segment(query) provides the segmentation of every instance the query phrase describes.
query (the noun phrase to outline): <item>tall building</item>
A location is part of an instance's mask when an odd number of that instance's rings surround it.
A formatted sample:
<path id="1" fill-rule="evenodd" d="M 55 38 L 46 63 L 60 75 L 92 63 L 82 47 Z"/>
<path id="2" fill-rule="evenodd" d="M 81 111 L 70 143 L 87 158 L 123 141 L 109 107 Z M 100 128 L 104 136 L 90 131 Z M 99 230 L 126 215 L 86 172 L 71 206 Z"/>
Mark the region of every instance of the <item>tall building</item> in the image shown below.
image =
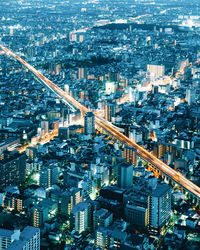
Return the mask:
<path id="1" fill-rule="evenodd" d="M 27 226 L 21 233 L 19 239 L 20 240 L 14 240 L 7 249 L 8 250 L 40 250 L 40 230 L 41 229 L 30 226 Z"/>
<path id="2" fill-rule="evenodd" d="M 191 104 L 195 103 L 196 99 L 196 89 L 194 88 L 190 88 L 186 89 L 186 98 L 185 98 L 188 104 L 189 105 L 193 105 Z"/>
<path id="3" fill-rule="evenodd" d="M 130 163 L 134 165 L 136 164 L 137 156 L 137 150 L 135 148 L 127 146 L 126 145 L 122 152 L 122 157 L 126 159 L 126 162 Z"/>
<path id="4" fill-rule="evenodd" d="M 37 149 L 33 147 L 28 147 L 26 150 L 26 154 L 30 161 L 31 160 L 32 161 L 36 158 L 37 154 Z"/>
<path id="5" fill-rule="evenodd" d="M 48 188 L 52 187 L 54 184 L 58 183 L 58 167 L 53 165 L 49 165 L 51 166 L 45 167 L 45 168 L 40 170 L 39 185 L 45 189 Z"/>
<path id="6" fill-rule="evenodd" d="M 84 133 L 87 135 L 91 135 L 95 133 L 95 117 L 93 113 L 94 112 L 89 112 L 85 114 L 84 119 Z"/>
<path id="7" fill-rule="evenodd" d="M 106 209 L 102 208 L 98 210 L 96 210 L 94 211 L 93 216 L 93 229 L 96 230 L 99 226 L 106 227 L 107 227 L 112 223 L 113 219 L 113 214 Z"/>
<path id="8" fill-rule="evenodd" d="M 0 188 L 5 188 L 11 185 L 21 185 L 25 180 L 26 164 L 25 159 L 26 161 L 26 157 L 25 153 L 21 154 L 19 152 L 15 151 L 11 152 L 5 151 L 4 152 L 2 159 L 1 161 L 0 159 L 0 170 L 1 174 L 0 183 Z"/>
<path id="9" fill-rule="evenodd" d="M 116 103 L 106 103 L 105 106 L 105 110 L 104 115 L 106 120 L 111 121 L 111 118 L 115 116 L 117 107 Z"/>
<path id="10" fill-rule="evenodd" d="M 121 226 L 114 222 L 112 225 L 107 228 L 101 226 L 96 230 L 95 237 L 95 243 L 97 247 L 100 247 L 104 249 L 109 249 L 112 245 L 112 249 L 117 249 L 122 248 L 122 244 L 126 241 L 127 237 L 127 233 L 122 231 L 123 229 Z"/>
<path id="11" fill-rule="evenodd" d="M 65 140 L 69 139 L 69 127 L 60 127 L 59 130 L 58 134 L 59 136 L 60 141 L 61 140 Z"/>
<path id="12" fill-rule="evenodd" d="M 112 230 L 108 229 L 109 228 L 100 227 L 96 230 L 95 235 L 95 243 L 97 247 L 99 247 L 103 248 L 108 249 L 108 247 L 112 244 L 113 244 L 112 234 Z"/>
<path id="13" fill-rule="evenodd" d="M 90 203 L 85 202 L 81 202 L 76 205 L 75 205 L 71 211 L 70 216 L 70 229 L 75 231 L 81 233 L 87 230 L 91 227 L 91 207 Z"/>
<path id="14" fill-rule="evenodd" d="M 119 82 L 120 78 L 120 76 L 118 72 L 109 72 L 108 75 L 108 80 L 111 82 Z"/>
<path id="15" fill-rule="evenodd" d="M 39 227 L 43 226 L 44 222 L 48 220 L 48 209 L 49 208 L 38 205 L 35 205 L 37 206 L 32 207 L 31 212 L 32 225 L 35 227 Z"/>
<path id="16" fill-rule="evenodd" d="M 47 134 L 49 131 L 49 124 L 48 120 L 43 120 L 45 121 L 41 121 L 41 128 L 44 132 L 44 134 Z"/>
<path id="17" fill-rule="evenodd" d="M 125 220 L 130 223 L 136 225 L 141 226 L 139 227 L 145 228 L 148 224 L 148 212 L 147 207 L 142 207 L 144 206 L 133 204 L 134 203 L 129 203 L 127 204 L 126 205 L 124 211 L 125 216 Z"/>
<path id="18" fill-rule="evenodd" d="M 115 94 L 116 92 L 117 86 L 118 85 L 114 82 L 107 81 L 105 84 L 106 90 L 106 94 L 109 95 L 112 93 Z"/>
<path id="19" fill-rule="evenodd" d="M 163 65 L 156 65 L 148 64 L 147 67 L 147 71 L 151 73 L 152 79 L 158 79 L 159 77 L 163 77 L 165 73 L 165 66 Z"/>
<path id="20" fill-rule="evenodd" d="M 82 201 L 81 192 L 79 188 L 71 188 L 70 190 L 66 190 L 62 195 L 61 204 L 61 213 L 63 214 L 70 215 L 70 213 L 73 207 Z"/>
<path id="21" fill-rule="evenodd" d="M 87 79 L 87 68 L 79 68 L 78 71 L 78 79 L 79 81 L 83 79 Z"/>
<path id="22" fill-rule="evenodd" d="M 132 186 L 133 184 L 133 165 L 129 163 L 125 162 L 121 162 L 123 163 L 118 164 L 117 169 L 117 183 L 119 187 L 124 188 L 128 188 Z"/>
<path id="23" fill-rule="evenodd" d="M 171 189 L 169 185 L 163 183 L 155 182 L 151 187 L 152 189 L 150 194 L 148 198 L 148 209 L 149 213 L 148 217 L 148 222 L 150 230 L 153 230 L 158 231 L 168 222 L 169 222 L 171 215 Z"/>
<path id="24" fill-rule="evenodd" d="M 8 248 L 11 243 L 15 240 L 18 240 L 20 235 L 20 230 L 14 230 L 0 229 L 0 249 L 3 250 Z"/>

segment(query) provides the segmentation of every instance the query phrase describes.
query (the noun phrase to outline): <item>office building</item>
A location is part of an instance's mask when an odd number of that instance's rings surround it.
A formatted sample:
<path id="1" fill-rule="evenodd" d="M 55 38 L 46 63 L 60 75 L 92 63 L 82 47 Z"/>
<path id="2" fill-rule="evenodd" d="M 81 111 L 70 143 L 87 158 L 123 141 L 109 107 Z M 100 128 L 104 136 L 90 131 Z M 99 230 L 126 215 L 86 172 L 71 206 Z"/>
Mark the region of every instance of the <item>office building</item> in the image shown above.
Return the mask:
<path id="1" fill-rule="evenodd" d="M 196 99 L 196 89 L 194 88 L 187 88 L 186 91 L 186 96 L 185 100 L 187 101 L 188 105 L 193 105 L 191 104 L 195 103 Z"/>
<path id="2" fill-rule="evenodd" d="M 123 163 L 118 164 L 117 169 L 117 185 L 122 188 L 128 188 L 132 186 L 133 184 L 133 165 L 129 163 L 125 162 L 121 162 Z"/>
<path id="3" fill-rule="evenodd" d="M 37 149 L 33 147 L 28 147 L 26 150 L 26 154 L 29 160 L 33 161 L 36 157 L 37 155 Z"/>
<path id="4" fill-rule="evenodd" d="M 116 93 L 117 84 L 114 82 L 107 81 L 105 84 L 106 92 L 107 95 L 114 94 Z"/>
<path id="5" fill-rule="evenodd" d="M 91 112 L 89 112 L 85 114 L 84 119 L 84 134 L 89 135 L 91 135 L 95 133 L 95 117 L 93 113 Z"/>
<path id="6" fill-rule="evenodd" d="M 19 152 L 15 151 L 12 152 L 4 151 L 4 154 L 2 160 L 0 160 L 0 169 L 1 173 L 0 184 L 0 188 L 5 188 L 11 185 L 21 185 L 25 180 L 26 162 L 25 164 L 26 157 L 25 153 L 21 154 Z"/>

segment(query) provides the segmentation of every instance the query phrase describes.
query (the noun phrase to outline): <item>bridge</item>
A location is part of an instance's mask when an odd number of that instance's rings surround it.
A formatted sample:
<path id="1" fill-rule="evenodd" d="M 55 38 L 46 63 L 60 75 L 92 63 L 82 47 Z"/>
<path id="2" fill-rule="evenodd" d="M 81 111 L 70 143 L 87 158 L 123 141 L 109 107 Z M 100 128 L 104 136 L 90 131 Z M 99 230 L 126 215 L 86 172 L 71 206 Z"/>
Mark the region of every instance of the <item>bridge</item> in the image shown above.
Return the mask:
<path id="1" fill-rule="evenodd" d="M 129 139 L 128 137 L 123 134 L 115 127 L 109 122 L 104 119 L 98 115 L 95 114 L 95 121 L 96 125 L 102 128 L 119 141 L 128 146 L 136 149 L 138 155 L 160 173 L 170 179 L 181 187 L 199 202 L 200 200 L 200 187 L 199 187 L 190 181 L 186 178 L 179 172 L 169 167 L 169 166 L 153 155 L 145 149 Z M 73 108 L 79 109 L 83 115 L 84 114 L 91 111 L 65 92 L 55 84 L 43 75 L 37 70 L 32 66 L 20 57 L 2 45 L 0 45 L 1 49 L 9 56 L 13 57 L 28 69 L 46 86 L 65 102 Z"/>

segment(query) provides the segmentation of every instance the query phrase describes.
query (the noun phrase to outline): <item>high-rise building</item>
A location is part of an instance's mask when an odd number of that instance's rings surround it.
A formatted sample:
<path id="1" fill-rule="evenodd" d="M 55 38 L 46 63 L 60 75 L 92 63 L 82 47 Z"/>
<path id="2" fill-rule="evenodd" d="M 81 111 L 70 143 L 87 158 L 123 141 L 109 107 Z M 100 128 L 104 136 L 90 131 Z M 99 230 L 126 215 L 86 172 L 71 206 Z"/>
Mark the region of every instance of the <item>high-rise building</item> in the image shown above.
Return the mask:
<path id="1" fill-rule="evenodd" d="M 128 188 L 132 186 L 133 184 L 133 165 L 129 163 L 125 162 L 121 162 L 123 163 L 119 163 L 117 167 L 117 183 L 119 187 L 124 188 Z"/>
<path id="2" fill-rule="evenodd" d="M 159 77 L 163 77 L 165 73 L 165 66 L 163 65 L 159 65 L 153 64 L 155 65 L 149 64 L 147 66 L 147 71 L 151 73 L 152 79 L 158 79 Z"/>
<path id="3" fill-rule="evenodd" d="M 20 240 L 14 240 L 7 249 L 10 250 L 40 250 L 40 230 L 41 229 L 30 226 L 27 226 L 21 233 L 19 239 Z"/>
<path id="4" fill-rule="evenodd" d="M 147 226 L 148 222 L 148 212 L 147 207 L 145 207 L 138 205 L 130 203 L 128 204 L 126 204 L 124 212 L 125 214 L 125 220 L 130 223 L 136 225 L 137 225 L 144 228 Z"/>
<path id="5" fill-rule="evenodd" d="M 91 226 L 91 207 L 90 203 L 85 202 L 81 202 L 76 205 L 75 205 L 71 211 L 70 216 L 70 229 L 73 230 L 77 231 L 77 232 L 81 233 L 84 231 L 88 230 Z"/>
<path id="6" fill-rule="evenodd" d="M 97 247 L 101 247 L 107 249 L 108 249 L 108 248 L 112 243 L 113 245 L 112 232 L 110 229 L 102 227 L 100 227 L 96 230 L 95 235 L 95 243 Z"/>
<path id="7" fill-rule="evenodd" d="M 106 120 L 111 121 L 111 118 L 115 116 L 117 107 L 116 103 L 106 103 L 105 106 L 105 111 L 104 115 Z"/>
<path id="8" fill-rule="evenodd" d="M 84 119 L 84 133 L 87 135 L 91 135 L 95 133 L 95 117 L 93 113 L 94 112 L 89 112 L 85 114 Z"/>
<path id="9" fill-rule="evenodd" d="M 18 240 L 20 235 L 20 230 L 14 230 L 0 229 L 0 249 L 3 250 L 8 248 L 11 243 L 15 240 Z"/>
<path id="10" fill-rule="evenodd" d="M 106 90 L 106 94 L 109 95 L 112 93 L 115 94 L 116 92 L 117 84 L 114 82 L 107 81 L 105 84 Z"/>
<path id="11" fill-rule="evenodd" d="M 79 68 L 78 71 L 78 77 L 79 81 L 83 79 L 87 79 L 87 68 Z"/>
<path id="12" fill-rule="evenodd" d="M 171 215 L 171 189 L 169 185 L 162 183 L 157 182 L 151 186 L 152 188 L 151 192 L 148 198 L 148 209 L 149 213 L 148 217 L 148 224 L 150 229 L 158 231 L 159 230 L 168 222 L 169 222 Z"/>
<path id="13" fill-rule="evenodd" d="M 0 183 L 0 188 L 5 188 L 11 185 L 21 185 L 25 180 L 26 162 L 25 163 L 26 157 L 25 153 L 21 154 L 19 152 L 15 151 L 11 152 L 5 151 L 4 152 L 2 159 L 1 161 L 0 159 L 0 170 L 1 174 Z"/>
<path id="14" fill-rule="evenodd" d="M 194 88 L 190 88 L 186 89 L 186 98 L 185 98 L 188 104 L 189 105 L 193 105 L 191 104 L 195 103 L 196 99 L 196 89 Z"/>
<path id="15" fill-rule="evenodd" d="M 96 230 L 95 237 L 95 243 L 97 247 L 100 247 L 104 249 L 108 249 L 111 245 L 112 247 L 112 249 L 121 249 L 123 243 L 126 241 L 127 237 L 127 233 L 122 231 L 124 229 L 117 223 L 113 223 L 113 225 L 106 228 L 101 226 Z"/>
<path id="16" fill-rule="evenodd" d="M 48 209 L 49 208 L 38 205 L 35 205 L 37 206 L 32 207 L 31 212 L 32 225 L 35 227 L 39 227 L 43 226 L 44 222 L 48 220 Z"/>
<path id="17" fill-rule="evenodd" d="M 83 198 L 87 199 L 88 198 L 93 196 L 91 195 L 95 192 L 94 188 L 94 185 L 92 184 L 94 184 L 92 180 L 88 178 L 88 179 L 81 180 L 78 185 L 78 187 L 82 189 L 82 194 Z"/>
<path id="18" fill-rule="evenodd" d="M 131 163 L 134 165 L 136 164 L 137 156 L 137 150 L 135 148 L 127 146 L 126 145 L 122 152 L 122 157 L 126 159 L 126 162 Z"/>
<path id="19" fill-rule="evenodd" d="M 102 208 L 98 210 L 96 210 L 94 211 L 93 216 L 93 229 L 95 230 L 100 226 L 107 227 L 112 223 L 113 219 L 113 214 L 106 209 Z"/>
<path id="20" fill-rule="evenodd" d="M 60 141 L 61 140 L 65 140 L 69 139 L 69 127 L 60 127 L 59 130 L 58 134 L 59 136 Z"/>
<path id="21" fill-rule="evenodd" d="M 49 124 L 48 120 L 43 120 L 45 121 L 41 121 L 41 128 L 44 132 L 44 134 L 47 134 L 49 131 Z"/>
<path id="22" fill-rule="evenodd" d="M 109 72 L 108 75 L 108 80 L 111 82 L 119 82 L 120 78 L 120 76 L 118 72 Z"/>
<path id="23" fill-rule="evenodd" d="M 154 177 L 150 177 L 145 180 L 144 179 L 139 181 L 139 176 L 136 186 L 133 185 L 132 189 L 126 190 L 123 196 L 123 201 L 125 205 L 124 210 L 125 220 L 128 222 L 139 226 L 148 228 L 150 232 L 151 231 L 157 233 L 169 222 L 171 214 L 171 190 L 170 186 L 165 183 L 159 181 Z"/>
<path id="24" fill-rule="evenodd" d="M 24 203 L 25 197 L 20 194 L 7 192 L 6 193 L 3 198 L 2 206 L 8 209 L 13 209 L 19 211 L 25 210 L 24 209 Z"/>
<path id="25" fill-rule="evenodd" d="M 33 161 L 37 155 L 37 149 L 33 147 L 28 147 L 26 150 L 26 154 L 29 159 L 29 160 Z"/>
<path id="26" fill-rule="evenodd" d="M 48 188 L 53 187 L 51 186 L 55 184 L 58 183 L 58 167 L 54 165 L 50 165 L 50 166 L 44 168 L 40 170 L 39 185 L 45 189 Z"/>
<path id="27" fill-rule="evenodd" d="M 63 214 L 70 215 L 70 213 L 73 207 L 78 204 L 78 203 L 82 201 L 81 192 L 79 188 L 71 188 L 70 190 L 66 190 L 62 195 L 61 204 L 61 213 Z"/>

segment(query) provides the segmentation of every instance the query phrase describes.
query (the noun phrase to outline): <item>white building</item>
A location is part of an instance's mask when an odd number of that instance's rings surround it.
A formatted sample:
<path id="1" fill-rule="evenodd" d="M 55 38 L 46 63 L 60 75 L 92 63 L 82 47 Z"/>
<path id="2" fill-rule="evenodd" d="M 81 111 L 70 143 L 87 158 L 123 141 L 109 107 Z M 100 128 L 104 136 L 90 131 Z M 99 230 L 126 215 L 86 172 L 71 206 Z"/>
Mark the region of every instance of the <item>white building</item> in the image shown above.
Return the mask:
<path id="1" fill-rule="evenodd" d="M 8 247 L 14 240 L 18 240 L 20 235 L 20 230 L 14 230 L 0 229 L 0 249 L 3 250 L 8 248 Z"/>
<path id="2" fill-rule="evenodd" d="M 74 230 L 80 233 L 81 233 L 84 231 L 88 230 L 91 225 L 91 206 L 89 203 L 85 202 L 81 202 L 76 205 L 75 205 L 71 211 L 70 216 L 70 226 L 71 230 Z"/>
<path id="3" fill-rule="evenodd" d="M 40 250 L 40 230 L 41 229 L 30 226 L 28 226 L 21 232 L 19 240 L 17 240 L 13 241 L 7 249 L 8 250 Z"/>

